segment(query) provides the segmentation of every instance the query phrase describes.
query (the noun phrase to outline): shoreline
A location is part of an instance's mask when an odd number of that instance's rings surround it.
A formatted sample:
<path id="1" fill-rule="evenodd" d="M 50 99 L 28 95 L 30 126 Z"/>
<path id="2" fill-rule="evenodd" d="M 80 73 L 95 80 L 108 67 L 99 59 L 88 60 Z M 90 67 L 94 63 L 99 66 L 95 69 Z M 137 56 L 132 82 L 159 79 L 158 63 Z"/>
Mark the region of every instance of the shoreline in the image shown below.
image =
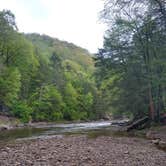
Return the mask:
<path id="1" fill-rule="evenodd" d="M 166 152 L 163 148 L 159 149 L 159 145 L 166 147 L 166 126 L 161 126 L 159 127 L 154 127 L 143 130 L 136 130 L 131 132 L 135 132 L 133 136 L 128 135 L 134 133 L 122 133 L 121 126 L 119 129 L 115 129 L 118 134 L 119 131 L 119 135 L 115 135 L 111 134 L 92 137 L 86 134 L 67 135 L 63 134 L 61 135 L 45 136 L 32 139 L 18 139 L 7 142 L 1 144 L 0 153 L 0 165 L 6 166 L 10 165 L 31 166 L 35 165 L 62 166 L 131 166 L 135 165 L 156 166 L 166 166 Z M 28 126 L 33 128 L 38 127 L 43 128 L 41 127 L 49 125 L 62 124 L 58 123 L 38 122 L 40 123 L 33 123 L 26 125 L 17 127 L 23 128 Z M 146 136 L 145 138 L 141 138 L 142 135 Z"/>
<path id="2" fill-rule="evenodd" d="M 150 140 L 151 144 L 153 144 L 159 148 L 160 148 L 166 151 L 166 125 L 164 126 L 155 126 L 157 127 L 152 126 L 152 127 L 141 130 L 133 130 L 129 132 L 128 132 L 124 130 L 125 126 L 114 126 L 115 122 L 116 124 L 120 123 L 121 124 L 126 122 L 121 120 L 117 121 L 116 120 L 112 121 L 110 120 L 108 121 L 99 120 L 97 121 L 76 121 L 68 122 L 70 121 L 48 122 L 39 122 L 23 124 L 18 122 L 18 120 L 14 118 L 0 116 L 0 132 L 7 131 L 9 132 L 12 131 L 19 129 L 29 128 L 34 129 L 41 129 L 55 127 L 55 125 L 60 125 L 73 124 L 86 123 L 105 122 L 110 122 L 112 127 L 112 133 L 107 135 L 108 134 L 104 135 L 110 136 L 109 137 L 114 135 L 118 137 L 124 136 L 127 137 L 132 137 L 143 138 L 149 140 Z M 5 123 L 3 125 L 2 121 L 2 118 L 5 119 Z M 99 136 L 105 136 L 101 134 L 102 135 L 99 134 Z"/>

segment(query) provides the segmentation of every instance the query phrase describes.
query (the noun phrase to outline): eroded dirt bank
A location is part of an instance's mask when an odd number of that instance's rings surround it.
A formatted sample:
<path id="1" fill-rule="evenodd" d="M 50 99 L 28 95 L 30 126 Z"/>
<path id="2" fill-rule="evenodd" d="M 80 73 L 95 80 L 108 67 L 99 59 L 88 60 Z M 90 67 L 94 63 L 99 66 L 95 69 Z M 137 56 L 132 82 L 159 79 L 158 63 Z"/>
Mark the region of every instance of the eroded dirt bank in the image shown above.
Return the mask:
<path id="1" fill-rule="evenodd" d="M 28 166 L 32 165 L 39 166 L 137 166 L 141 165 L 148 166 L 166 166 L 166 154 L 164 151 L 158 150 L 155 146 L 151 144 L 149 140 L 145 140 L 140 138 L 135 138 L 121 137 L 119 138 L 102 136 L 94 139 L 83 136 L 62 136 L 64 137 L 59 137 L 43 139 L 39 139 L 26 141 L 17 141 L 16 144 L 7 145 L 0 148 L 0 165 L 5 166 L 11 165 L 13 166 L 17 165 L 24 166 Z"/>

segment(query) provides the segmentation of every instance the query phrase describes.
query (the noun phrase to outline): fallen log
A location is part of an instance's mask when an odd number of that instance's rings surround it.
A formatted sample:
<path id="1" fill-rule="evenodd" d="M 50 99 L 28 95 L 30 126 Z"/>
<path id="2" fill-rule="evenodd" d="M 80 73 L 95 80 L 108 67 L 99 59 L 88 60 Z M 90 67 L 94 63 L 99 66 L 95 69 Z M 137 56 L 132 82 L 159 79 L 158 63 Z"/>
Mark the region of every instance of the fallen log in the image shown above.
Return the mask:
<path id="1" fill-rule="evenodd" d="M 133 129 L 137 129 L 142 127 L 142 128 L 146 126 L 149 121 L 149 117 L 145 116 L 147 117 L 142 117 L 144 118 L 139 119 L 131 124 L 127 126 L 126 127 L 126 131 L 129 131 Z"/>

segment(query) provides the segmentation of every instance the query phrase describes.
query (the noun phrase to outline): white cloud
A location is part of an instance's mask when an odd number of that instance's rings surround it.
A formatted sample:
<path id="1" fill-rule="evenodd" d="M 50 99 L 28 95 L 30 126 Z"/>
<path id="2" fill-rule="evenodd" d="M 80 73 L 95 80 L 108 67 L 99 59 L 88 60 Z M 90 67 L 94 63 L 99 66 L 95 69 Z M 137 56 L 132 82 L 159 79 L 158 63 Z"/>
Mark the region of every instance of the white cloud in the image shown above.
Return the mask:
<path id="1" fill-rule="evenodd" d="M 16 18 L 17 24 L 21 32 L 35 32 L 47 34 L 51 36 L 56 37 L 60 39 L 75 43 L 76 44 L 87 49 L 92 52 L 96 52 L 98 48 L 102 47 L 103 38 L 103 34 L 105 29 L 104 25 L 99 23 L 98 18 L 98 11 L 102 10 L 103 4 L 102 0 L 43 0 L 5 0 L 0 0 L 0 10 L 4 9 L 9 9 L 15 14 Z"/>

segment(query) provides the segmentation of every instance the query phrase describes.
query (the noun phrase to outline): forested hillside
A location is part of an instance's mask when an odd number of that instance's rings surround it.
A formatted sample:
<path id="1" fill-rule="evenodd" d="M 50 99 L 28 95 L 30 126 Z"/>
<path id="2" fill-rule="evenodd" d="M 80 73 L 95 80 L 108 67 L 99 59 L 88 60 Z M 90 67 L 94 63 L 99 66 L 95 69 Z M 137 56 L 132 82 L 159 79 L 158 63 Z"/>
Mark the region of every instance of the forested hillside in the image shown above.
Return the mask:
<path id="1" fill-rule="evenodd" d="M 88 51 L 73 44 L 50 37 L 46 35 L 35 34 L 19 34 L 14 15 L 9 11 L 1 11 L 0 14 L 0 113 L 14 116 L 20 118 L 23 122 L 34 121 L 82 120 L 103 118 L 107 112 L 115 117 L 121 117 L 126 116 L 134 119 L 138 119 L 147 116 L 152 120 L 160 121 L 166 110 L 166 5 L 165 1 L 159 0 L 148 0 L 144 1 L 130 0 L 105 0 L 104 10 L 101 13 L 101 18 L 108 26 L 104 39 L 104 47 L 100 49 L 96 55 L 91 55 Z"/>
<path id="2" fill-rule="evenodd" d="M 98 94 L 93 76 L 94 68 L 94 63 L 91 54 L 86 50 L 67 42 L 58 40 L 45 35 L 33 34 L 20 34 L 17 28 L 14 15 L 9 11 L 2 11 L 0 14 L 0 110 L 1 114 L 11 115 L 19 118 L 24 122 L 28 122 L 29 120 L 38 121 L 47 121 L 70 120 L 80 120 L 93 119 L 97 118 L 95 113 L 94 104 L 96 101 L 95 97 Z"/>

